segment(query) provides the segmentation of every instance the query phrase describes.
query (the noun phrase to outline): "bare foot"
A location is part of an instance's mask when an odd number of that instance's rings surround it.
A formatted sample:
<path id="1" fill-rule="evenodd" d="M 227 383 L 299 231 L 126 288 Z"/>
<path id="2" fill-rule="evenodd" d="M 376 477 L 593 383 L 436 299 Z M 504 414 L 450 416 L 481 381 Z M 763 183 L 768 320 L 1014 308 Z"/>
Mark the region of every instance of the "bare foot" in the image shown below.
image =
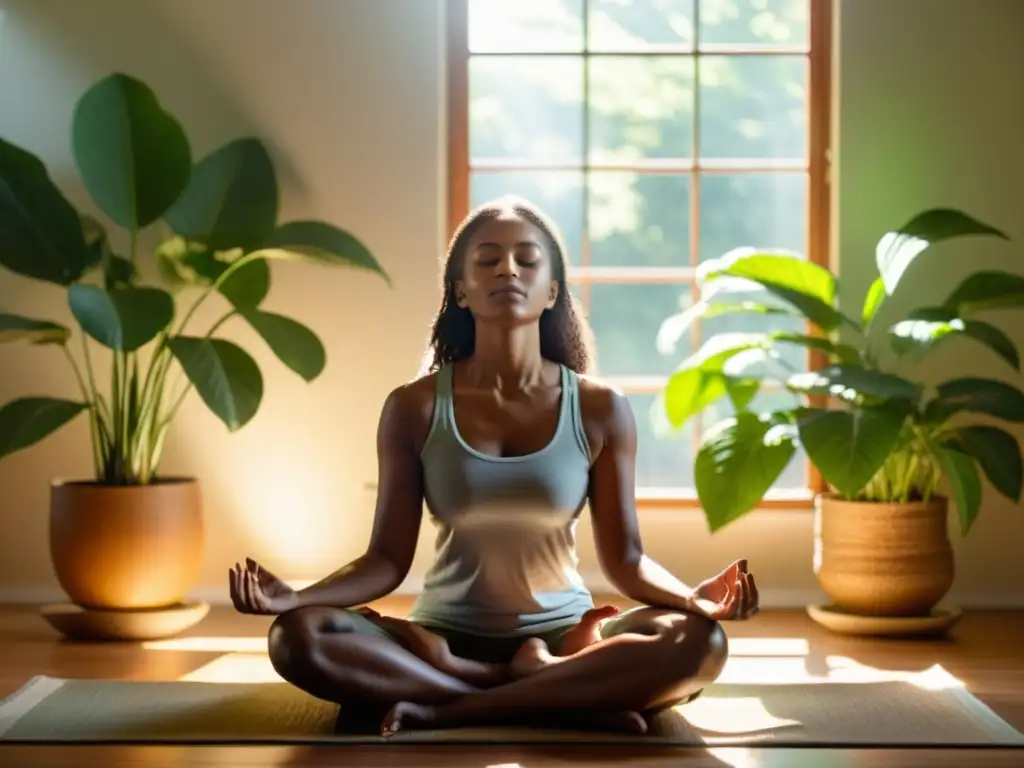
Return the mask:
<path id="1" fill-rule="evenodd" d="M 645 734 L 649 728 L 646 720 L 640 713 L 633 711 L 616 711 L 587 711 L 576 713 L 574 719 L 578 720 L 582 726 L 588 729 L 596 729 L 611 731 L 622 731 L 639 734 Z"/>
<path id="2" fill-rule="evenodd" d="M 407 702 L 399 702 L 392 707 L 385 716 L 381 725 L 380 735 L 385 738 L 389 738 L 402 730 L 407 730 L 419 727 L 428 727 L 436 721 L 437 715 L 434 707 Z"/>
<path id="3" fill-rule="evenodd" d="M 578 710 L 571 712 L 563 711 L 556 718 L 556 722 L 575 728 L 588 730 L 615 731 L 643 734 L 648 730 L 647 720 L 636 711 L 594 710 Z M 444 718 L 439 708 L 410 702 L 399 702 L 392 707 L 382 721 L 380 735 L 387 739 L 404 730 L 445 727 L 450 727 L 461 724 Z M 505 719 L 494 718 L 492 722 L 496 724 L 527 722 L 538 717 L 524 713 L 518 716 L 513 715 Z M 549 715 L 540 721 L 549 726 L 552 720 Z"/>
<path id="4" fill-rule="evenodd" d="M 548 649 L 544 641 L 539 638 L 530 638 L 523 643 L 509 663 L 509 674 L 514 681 L 535 674 L 542 669 L 559 661 L 559 659 L 553 656 Z"/>
<path id="5" fill-rule="evenodd" d="M 564 636 L 558 653 L 559 657 L 568 657 L 591 645 L 602 640 L 599 626 L 600 622 L 617 614 L 619 609 L 611 605 L 607 605 L 590 609 L 582 616 L 579 623 Z"/>
<path id="6" fill-rule="evenodd" d="M 453 656 L 445 638 L 421 626 L 405 620 L 379 616 L 378 622 L 395 633 L 412 653 L 441 671 L 458 678 L 471 685 L 482 687 L 491 687 L 508 681 L 505 666 Z"/>

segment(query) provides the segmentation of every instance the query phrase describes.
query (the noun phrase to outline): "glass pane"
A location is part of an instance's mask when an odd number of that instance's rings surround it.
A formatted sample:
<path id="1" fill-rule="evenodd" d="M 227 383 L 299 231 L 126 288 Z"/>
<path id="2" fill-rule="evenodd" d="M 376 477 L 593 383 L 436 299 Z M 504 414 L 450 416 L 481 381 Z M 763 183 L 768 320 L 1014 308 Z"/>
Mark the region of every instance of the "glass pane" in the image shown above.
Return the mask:
<path id="1" fill-rule="evenodd" d="M 569 264 L 579 264 L 582 245 L 583 225 L 583 173 L 558 171 L 548 172 L 488 172 L 476 171 L 471 174 L 470 205 L 474 207 L 506 195 L 515 195 L 526 199 L 545 213 L 558 226 L 568 251 L 566 257 Z"/>
<path id="2" fill-rule="evenodd" d="M 753 45 L 768 47 L 807 47 L 809 39 L 809 0 L 700 0 L 700 44 L 716 44 Z"/>
<path id="3" fill-rule="evenodd" d="M 583 152 L 583 59 L 575 57 L 487 57 L 471 57 L 469 67 L 469 103 L 470 159 L 510 159 L 569 163 L 582 161 Z"/>
<path id="4" fill-rule="evenodd" d="M 776 490 L 806 490 L 808 486 L 808 461 L 806 453 L 803 448 L 798 448 L 789 464 L 772 487 Z M 792 408 L 799 404 L 798 398 L 790 392 L 759 392 L 748 408 L 754 412 L 767 412 Z M 735 415 L 735 410 L 729 398 L 722 398 L 702 413 L 703 430 L 711 428 L 718 420 Z"/>
<path id="5" fill-rule="evenodd" d="M 690 158 L 693 154 L 692 122 L 694 85 L 692 57 L 631 57 L 603 56 L 590 59 L 589 90 L 589 115 L 591 135 L 591 159 L 596 162 L 625 162 L 648 158 Z"/>
<path id="6" fill-rule="evenodd" d="M 634 0 L 630 3 L 619 0 L 589 0 L 588 45 L 594 51 L 626 51 L 645 50 L 657 46 L 666 46 L 692 48 L 694 40 L 694 0 Z"/>
<path id="7" fill-rule="evenodd" d="M 583 49 L 582 0 L 469 0 L 468 8 L 469 48 L 471 52 L 577 52 Z"/>
<path id="8" fill-rule="evenodd" d="M 590 178 L 590 199 L 589 222 L 591 238 L 590 263 L 595 266 L 680 267 L 690 265 L 689 247 L 690 229 L 689 223 L 690 175 L 648 175 L 623 172 L 594 172 Z"/>
<path id="9" fill-rule="evenodd" d="M 808 129 L 807 59 L 803 56 L 773 56 L 759 55 L 719 56 L 707 55 L 700 58 L 701 105 L 700 110 L 700 153 L 703 158 L 772 158 L 801 159 L 806 157 Z"/>
<path id="10" fill-rule="evenodd" d="M 645 376 L 668 375 L 691 350 L 688 337 L 681 340 L 675 351 L 670 355 L 662 355 L 656 346 L 658 330 L 665 319 L 692 305 L 690 286 L 683 284 L 616 284 L 594 283 L 589 286 L 590 298 L 588 314 L 594 332 L 597 350 L 597 369 L 600 376 Z"/>
<path id="11" fill-rule="evenodd" d="M 801 173 L 749 173 L 745 174 L 704 174 L 700 182 L 700 261 L 718 258 L 734 248 L 743 247 L 788 249 L 807 255 L 808 199 L 807 175 Z"/>
<path id="12" fill-rule="evenodd" d="M 693 462 L 694 458 L 694 421 L 690 421 L 680 430 L 675 430 L 669 423 L 664 411 L 663 399 L 661 394 L 627 394 L 637 425 L 638 440 L 636 466 L 636 486 L 643 488 L 693 489 L 694 484 Z"/>

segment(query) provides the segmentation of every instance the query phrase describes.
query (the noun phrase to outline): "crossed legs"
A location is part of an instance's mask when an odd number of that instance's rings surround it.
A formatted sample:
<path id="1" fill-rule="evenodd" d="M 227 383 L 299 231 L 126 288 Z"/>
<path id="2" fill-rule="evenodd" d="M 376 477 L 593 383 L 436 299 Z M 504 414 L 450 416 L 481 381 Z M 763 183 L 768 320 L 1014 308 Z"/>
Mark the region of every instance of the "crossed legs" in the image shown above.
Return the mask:
<path id="1" fill-rule="evenodd" d="M 720 624 L 702 617 L 650 608 L 632 609 L 611 620 L 611 636 L 586 646 L 571 655 L 558 657 L 530 642 L 516 656 L 530 657 L 529 671 L 518 677 L 507 670 L 496 684 L 474 684 L 439 669 L 391 639 L 356 632 L 359 617 L 348 611 L 328 608 L 306 608 L 283 614 L 274 621 L 269 634 L 269 655 L 276 670 L 286 680 L 314 696 L 339 703 L 364 702 L 387 711 L 380 730 L 386 736 L 408 727 L 436 727 L 529 719 L 560 710 L 616 716 L 619 725 L 636 730 L 645 730 L 645 716 L 689 697 L 718 677 L 727 659 L 727 640 Z"/>

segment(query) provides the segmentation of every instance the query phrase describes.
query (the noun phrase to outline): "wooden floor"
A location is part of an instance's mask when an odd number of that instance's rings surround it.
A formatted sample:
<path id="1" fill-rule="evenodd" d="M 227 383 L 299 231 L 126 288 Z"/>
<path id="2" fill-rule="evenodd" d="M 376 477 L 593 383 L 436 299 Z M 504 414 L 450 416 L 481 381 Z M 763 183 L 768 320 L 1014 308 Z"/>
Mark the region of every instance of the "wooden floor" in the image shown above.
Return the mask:
<path id="1" fill-rule="evenodd" d="M 402 746 L 276 747 L 179 747 L 143 746 L 48 747 L 0 746 L 0 767 L 61 766 L 65 768 L 181 766 L 247 766 L 300 768 L 318 766 L 393 766 L 501 768 L 535 768 L 541 766 L 596 766 L 600 765 L 661 766 L 795 766 L 983 766 L 1024 765 L 1024 750 L 955 750 L 683 749 L 619 748 L 584 746 L 439 746 L 427 748 Z M 799 611 L 765 611 L 752 622 L 728 624 L 730 638 L 793 638 L 806 641 L 808 671 L 823 670 L 826 657 L 838 655 L 877 669 L 919 671 L 938 664 L 967 684 L 971 691 L 1014 727 L 1024 731 L 1024 612 L 967 613 L 949 640 L 885 640 L 845 638 L 827 634 Z M 0 606 L 0 697 L 11 694 L 34 675 L 170 681 L 195 672 L 224 655 L 224 650 L 181 650 L 147 649 L 131 644 L 88 645 L 62 642 L 30 606 Z M 241 616 L 226 608 L 214 608 L 207 619 L 183 637 L 220 638 L 265 637 L 268 618 Z M 382 612 L 401 614 L 408 604 L 390 599 L 375 606 Z"/>

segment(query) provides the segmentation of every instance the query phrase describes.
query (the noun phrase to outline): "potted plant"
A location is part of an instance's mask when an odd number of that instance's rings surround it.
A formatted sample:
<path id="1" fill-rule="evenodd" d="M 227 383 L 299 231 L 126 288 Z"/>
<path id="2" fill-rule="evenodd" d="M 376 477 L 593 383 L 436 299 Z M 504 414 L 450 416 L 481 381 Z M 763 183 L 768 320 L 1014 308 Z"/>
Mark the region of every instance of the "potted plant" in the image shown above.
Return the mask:
<path id="1" fill-rule="evenodd" d="M 216 333 L 230 322 L 250 325 L 283 364 L 307 381 L 315 380 L 325 367 L 326 353 L 316 334 L 298 321 L 261 308 L 270 288 L 270 259 L 296 259 L 319 265 L 357 267 L 389 279 L 371 253 L 355 236 L 322 220 L 278 222 L 278 187 L 271 158 L 258 138 L 232 140 L 195 162 L 186 132 L 143 82 L 117 72 L 92 85 L 75 104 L 71 134 L 73 157 L 87 192 L 126 244 L 119 249 L 101 221 L 75 209 L 54 183 L 43 163 L 29 152 L 0 138 L 0 264 L 15 274 L 62 288 L 78 332 L 50 319 L 0 314 L 0 341 L 24 340 L 64 355 L 74 373 L 79 392 L 69 397 L 53 392 L 13 400 L 0 408 L 0 458 L 30 447 L 84 413 L 89 422 L 95 476 L 51 485 L 50 552 L 59 583 L 77 605 L 89 610 L 154 611 L 181 603 L 201 564 L 204 538 L 200 490 L 196 478 L 161 475 L 161 458 L 169 428 L 188 393 L 193 390 L 230 431 L 238 431 L 255 417 L 264 393 L 261 370 L 249 352 Z M 211 328 L 196 327 L 196 309 L 216 299 L 225 309 Z M 144 252 L 143 239 L 156 244 Z"/>
<path id="2" fill-rule="evenodd" d="M 801 447 L 829 489 L 816 498 L 814 570 L 820 585 L 840 613 L 881 617 L 926 617 L 952 586 L 955 565 L 947 530 L 948 499 L 939 493 L 943 477 L 949 483 L 962 535 L 968 535 L 981 507 L 983 474 L 996 492 L 1018 503 L 1023 488 L 1020 445 L 998 422 L 1024 422 L 1024 393 L 1005 381 L 959 372 L 932 386 L 907 375 L 908 364 L 953 337 L 964 337 L 985 346 L 1012 372 L 1020 372 L 1020 357 L 1010 337 L 983 317 L 986 310 L 1024 306 L 1024 277 L 1001 271 L 977 271 L 965 279 L 937 306 L 915 306 L 872 335 L 880 307 L 896 292 L 907 270 L 933 243 L 966 236 L 1007 237 L 1002 232 L 956 209 L 926 209 L 880 239 L 876 251 L 877 277 L 868 289 L 857 317 L 844 312 L 837 303 L 837 280 L 827 269 L 791 252 L 740 249 L 703 265 L 698 276 L 701 298 L 693 307 L 663 324 L 661 344 L 669 343 L 698 320 L 735 313 L 779 314 L 810 325 L 807 332 L 723 333 L 713 335 L 671 375 L 662 397 L 667 418 L 676 429 L 718 401 L 730 403 L 733 412 L 704 431 L 695 461 L 695 486 L 711 532 L 716 532 L 755 508 Z M 811 368 L 778 374 L 752 373 L 752 362 L 784 362 L 784 350 L 794 345 L 812 350 Z M 776 385 L 798 396 L 794 407 L 760 410 L 751 407 L 756 394 Z M 892 351 L 877 348 L 881 336 Z"/>

